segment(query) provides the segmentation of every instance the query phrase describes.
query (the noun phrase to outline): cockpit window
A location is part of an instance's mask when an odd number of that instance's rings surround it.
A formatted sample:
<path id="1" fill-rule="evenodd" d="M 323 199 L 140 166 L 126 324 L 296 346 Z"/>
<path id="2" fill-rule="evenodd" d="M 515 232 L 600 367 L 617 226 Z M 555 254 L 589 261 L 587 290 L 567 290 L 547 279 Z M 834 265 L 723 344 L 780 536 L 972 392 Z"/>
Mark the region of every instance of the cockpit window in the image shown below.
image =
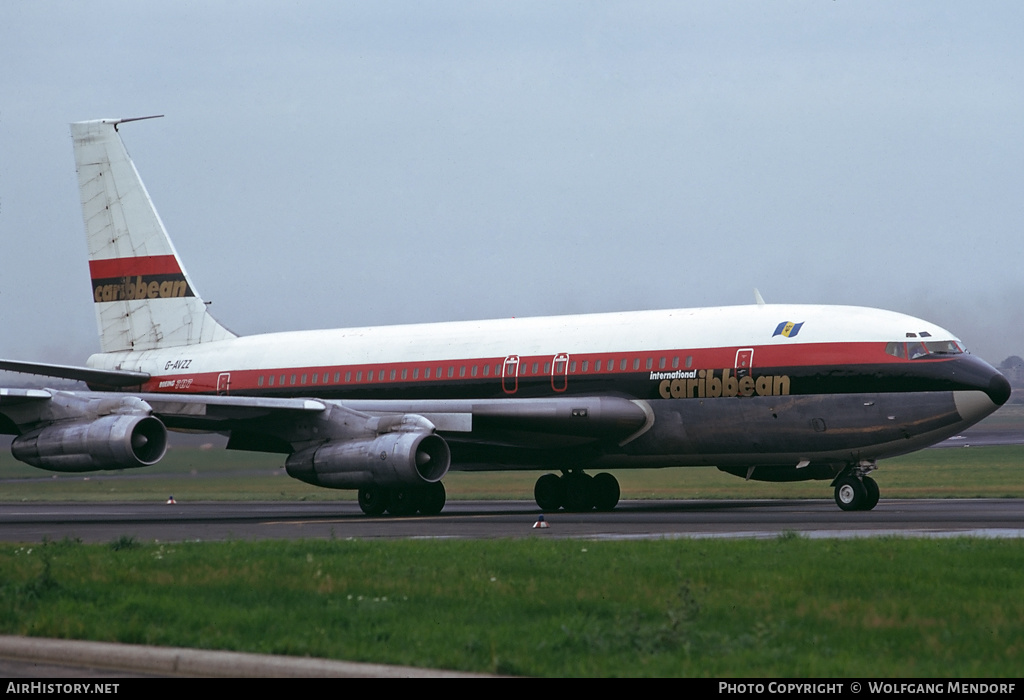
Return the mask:
<path id="1" fill-rule="evenodd" d="M 906 359 L 906 354 L 905 343 L 899 342 L 891 342 L 886 345 L 886 353 L 895 357 L 903 359 Z"/>
<path id="2" fill-rule="evenodd" d="M 913 342 L 908 342 L 907 347 L 908 357 L 912 360 L 918 359 L 925 357 L 929 354 L 925 343 L 917 341 Z"/>
<path id="3" fill-rule="evenodd" d="M 926 342 L 925 344 L 930 354 L 951 355 L 962 354 L 963 351 L 955 341 L 933 341 L 931 342 Z"/>
<path id="4" fill-rule="evenodd" d="M 897 358 L 914 360 L 923 358 L 963 354 L 964 350 L 954 341 L 929 341 L 913 340 L 906 342 L 891 342 L 886 345 L 886 353 Z"/>

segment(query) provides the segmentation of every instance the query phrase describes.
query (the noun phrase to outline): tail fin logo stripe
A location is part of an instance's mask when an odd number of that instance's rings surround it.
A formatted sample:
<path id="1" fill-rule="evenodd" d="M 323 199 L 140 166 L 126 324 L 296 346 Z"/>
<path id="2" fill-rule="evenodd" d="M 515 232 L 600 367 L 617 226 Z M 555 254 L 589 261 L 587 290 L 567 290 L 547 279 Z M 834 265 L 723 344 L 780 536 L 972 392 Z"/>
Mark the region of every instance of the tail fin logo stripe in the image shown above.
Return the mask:
<path id="1" fill-rule="evenodd" d="M 104 280 L 134 276 L 167 275 L 179 275 L 183 274 L 175 255 L 157 255 L 96 260 L 89 261 L 91 277 L 95 283 Z"/>
<path id="2" fill-rule="evenodd" d="M 195 296 L 183 275 L 156 275 L 99 279 L 93 279 L 93 296 L 95 302 L 129 301 L 136 300 L 181 298 Z"/>

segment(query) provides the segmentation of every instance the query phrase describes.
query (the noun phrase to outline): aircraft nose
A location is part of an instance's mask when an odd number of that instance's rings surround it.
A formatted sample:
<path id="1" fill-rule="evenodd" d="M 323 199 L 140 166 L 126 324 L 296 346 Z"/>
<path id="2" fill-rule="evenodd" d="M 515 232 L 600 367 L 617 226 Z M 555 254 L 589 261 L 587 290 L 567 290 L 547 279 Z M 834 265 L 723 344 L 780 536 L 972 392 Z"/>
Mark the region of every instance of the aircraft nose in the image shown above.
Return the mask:
<path id="1" fill-rule="evenodd" d="M 1007 379 L 997 370 L 986 362 L 974 356 L 963 355 L 957 365 L 955 372 L 958 377 L 961 389 L 953 392 L 957 410 L 966 425 L 974 424 L 991 414 L 1006 402 L 1011 394 L 1011 388 Z"/>
<path id="2" fill-rule="evenodd" d="M 1011 387 L 1009 382 L 1002 374 L 993 369 L 993 373 L 989 381 L 986 393 L 993 402 L 998 406 L 1004 405 L 1011 395 Z"/>
<path id="3" fill-rule="evenodd" d="M 977 356 L 965 354 L 960 356 L 950 364 L 952 375 L 961 389 L 966 389 L 984 393 L 986 399 L 980 399 L 983 403 L 988 405 L 988 414 L 1007 402 L 1011 394 L 1011 387 L 1007 379 L 994 367 Z"/>
<path id="4" fill-rule="evenodd" d="M 963 361 L 956 371 L 962 382 L 970 388 L 984 392 L 992 403 L 997 407 L 1002 406 L 1011 396 L 1011 387 L 1007 379 L 994 367 L 980 358 L 972 355 L 963 355 Z"/>

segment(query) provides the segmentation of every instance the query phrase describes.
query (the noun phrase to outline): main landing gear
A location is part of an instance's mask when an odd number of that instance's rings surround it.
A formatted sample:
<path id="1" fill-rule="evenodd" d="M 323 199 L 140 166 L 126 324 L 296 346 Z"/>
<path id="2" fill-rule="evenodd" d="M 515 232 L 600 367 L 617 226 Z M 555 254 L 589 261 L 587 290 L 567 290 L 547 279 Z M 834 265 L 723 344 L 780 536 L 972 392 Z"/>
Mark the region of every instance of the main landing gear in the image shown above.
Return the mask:
<path id="1" fill-rule="evenodd" d="M 445 488 L 440 481 L 423 486 L 391 488 L 372 486 L 359 489 L 358 498 L 360 507 L 365 515 L 378 516 L 387 513 L 396 516 L 410 516 L 418 512 L 423 515 L 438 515 L 442 510 L 446 500 Z"/>
<path id="2" fill-rule="evenodd" d="M 875 467 L 873 463 L 869 465 L 859 465 L 846 470 L 833 482 L 835 502 L 844 511 L 872 510 L 878 504 L 880 493 L 879 488 L 876 481 L 866 474 Z"/>
<path id="3" fill-rule="evenodd" d="M 571 512 L 584 512 L 592 510 L 605 511 L 612 511 L 619 501 L 620 489 L 616 478 L 608 473 L 600 473 L 592 477 L 578 470 L 563 471 L 562 477 L 552 474 L 545 474 L 537 480 L 534 491 L 535 499 L 539 507 L 545 511 L 555 511 L 561 508 Z"/>

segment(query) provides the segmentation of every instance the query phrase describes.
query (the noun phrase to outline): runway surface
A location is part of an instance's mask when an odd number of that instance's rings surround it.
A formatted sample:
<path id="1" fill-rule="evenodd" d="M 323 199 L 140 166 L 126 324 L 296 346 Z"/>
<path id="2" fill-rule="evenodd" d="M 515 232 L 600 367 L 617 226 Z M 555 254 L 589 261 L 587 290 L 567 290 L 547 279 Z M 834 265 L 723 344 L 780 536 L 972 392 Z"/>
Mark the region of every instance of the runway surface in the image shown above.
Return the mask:
<path id="1" fill-rule="evenodd" d="M 361 538 L 454 538 L 561 537 L 612 539 L 691 537 L 773 537 L 789 530 L 810 537 L 877 536 L 891 534 L 941 536 L 964 534 L 1010 537 L 1024 537 L 1024 500 L 1000 499 L 882 500 L 872 512 L 842 512 L 832 500 L 790 500 L 670 501 L 626 501 L 611 513 L 545 513 L 548 529 L 533 528 L 540 512 L 531 501 L 452 501 L 438 517 L 364 517 L 355 502 L 279 503 L 94 503 L 0 504 L 0 542 L 35 542 L 75 537 L 85 542 L 109 542 L 124 536 L 143 541 L 203 541 L 237 539 Z"/>

